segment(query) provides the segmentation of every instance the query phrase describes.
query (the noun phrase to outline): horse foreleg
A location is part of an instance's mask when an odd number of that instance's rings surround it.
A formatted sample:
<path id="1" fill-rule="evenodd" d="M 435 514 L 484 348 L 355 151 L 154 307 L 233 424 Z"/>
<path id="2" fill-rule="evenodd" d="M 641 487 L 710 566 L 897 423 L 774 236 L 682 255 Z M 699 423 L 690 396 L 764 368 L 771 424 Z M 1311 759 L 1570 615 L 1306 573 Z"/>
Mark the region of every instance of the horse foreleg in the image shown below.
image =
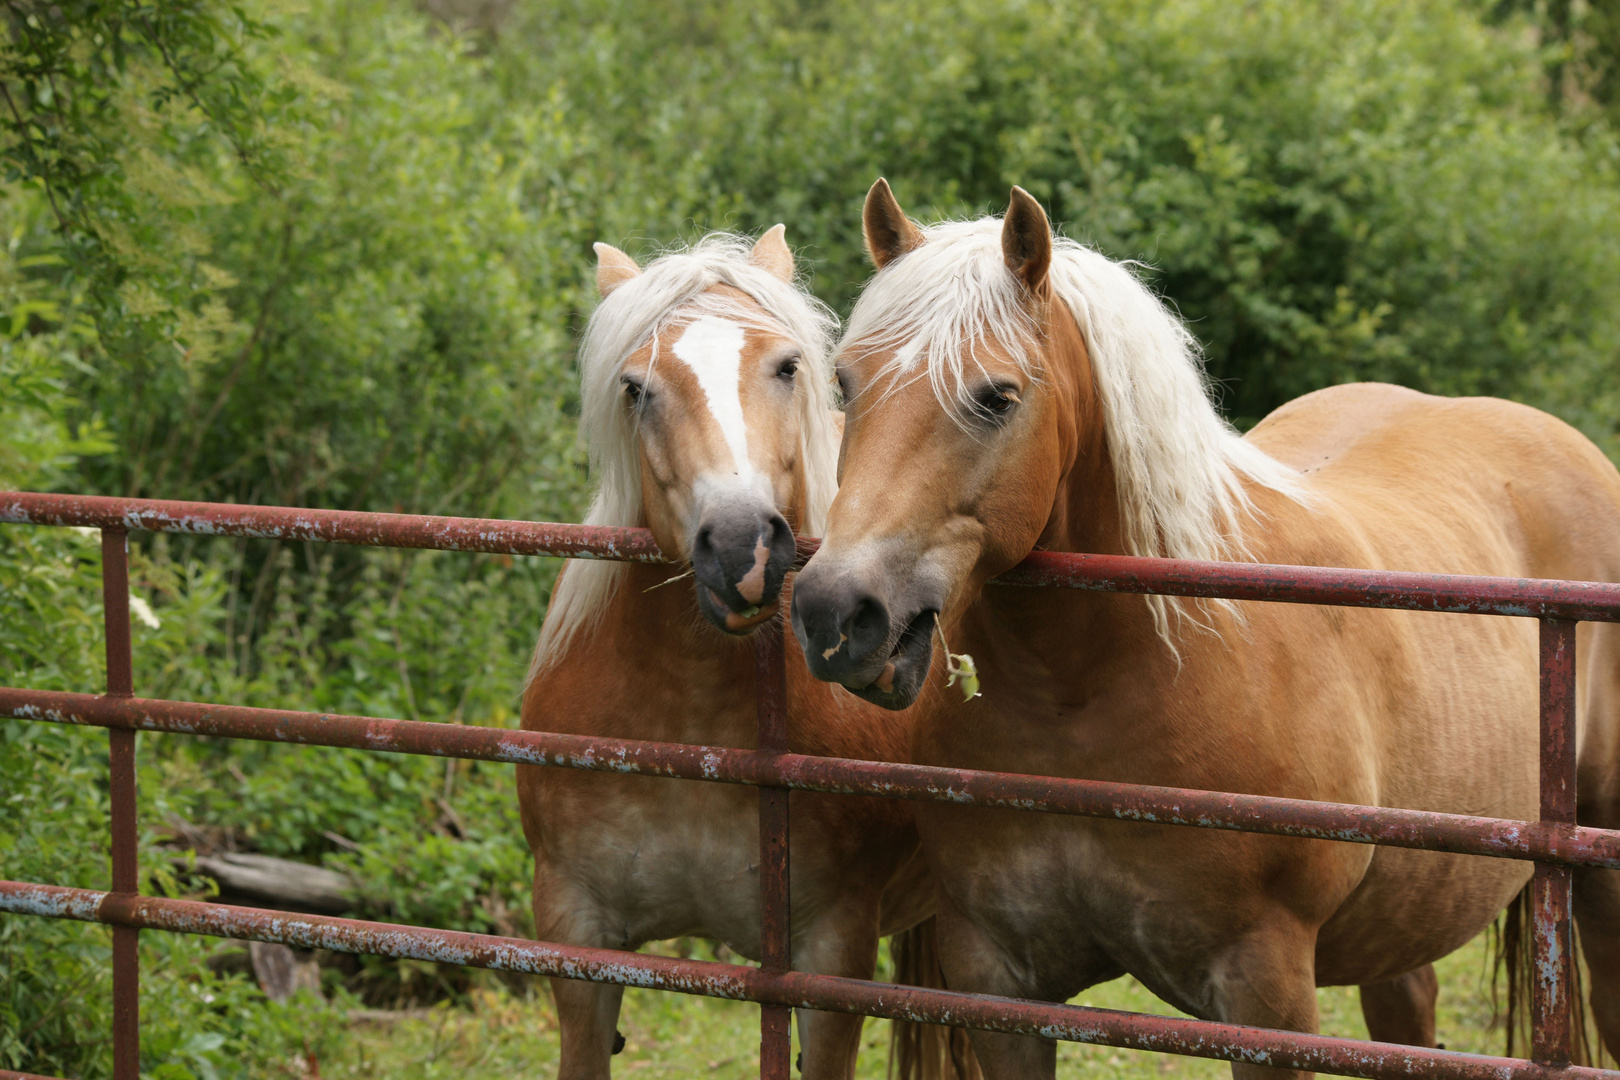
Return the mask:
<path id="1" fill-rule="evenodd" d="M 1229 1023 L 1314 1034 L 1320 1029 L 1314 973 L 1315 934 L 1285 915 L 1250 931 L 1212 966 L 1210 986 L 1219 1020 Z M 1279 1080 L 1309 1077 L 1312 1073 L 1236 1062 L 1232 1063 L 1233 1080 Z"/>
<path id="2" fill-rule="evenodd" d="M 1438 982 L 1433 965 L 1426 965 L 1394 979 L 1360 986 L 1360 1003 L 1370 1038 L 1376 1041 L 1426 1047 L 1437 1046 L 1436 1009 Z"/>
<path id="3" fill-rule="evenodd" d="M 558 1080 L 608 1080 L 612 1055 L 621 1047 L 616 1028 L 624 988 L 618 986 L 557 978 L 549 979 L 558 1016 L 560 1049 Z M 607 930 L 616 922 L 614 913 L 604 910 L 574 876 L 554 865 L 537 848 L 532 907 L 537 939 L 593 948 L 625 948 L 627 943 Z"/>
<path id="4" fill-rule="evenodd" d="M 794 968 L 814 973 L 870 980 L 875 967 L 878 940 L 875 904 L 868 909 L 845 913 L 844 917 L 820 920 L 794 937 Z M 864 1016 L 800 1010 L 795 1013 L 801 1047 L 800 1070 L 805 1080 L 847 1080 L 854 1075 Z"/>
<path id="5" fill-rule="evenodd" d="M 621 986 L 554 978 L 550 980 L 558 1015 L 561 1048 L 558 1080 L 606 1080 L 611 1074 L 611 1057 L 618 1048 L 617 1022 L 623 993 Z"/>
<path id="6" fill-rule="evenodd" d="M 939 960 L 950 990 L 1022 998 L 1036 997 L 1034 988 L 1019 976 L 1017 966 L 988 933 L 955 911 L 943 897 L 937 917 Z M 968 1037 L 983 1080 L 1054 1080 L 1056 1073 L 1056 1041 L 1048 1039 L 969 1029 Z"/>

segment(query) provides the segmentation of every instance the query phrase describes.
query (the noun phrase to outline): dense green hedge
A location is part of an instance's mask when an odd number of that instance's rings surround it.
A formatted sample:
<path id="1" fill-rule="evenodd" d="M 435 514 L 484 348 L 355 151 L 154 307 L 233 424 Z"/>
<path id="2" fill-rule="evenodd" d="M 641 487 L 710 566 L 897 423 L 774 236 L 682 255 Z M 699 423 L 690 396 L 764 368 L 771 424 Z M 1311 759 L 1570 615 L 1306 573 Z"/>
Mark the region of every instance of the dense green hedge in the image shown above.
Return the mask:
<path id="1" fill-rule="evenodd" d="M 603 238 L 645 253 L 681 235 L 786 222 L 823 298 L 845 310 L 866 273 L 857 229 L 861 196 L 880 173 L 919 218 L 999 210 L 1013 182 L 1035 191 L 1069 234 L 1143 264 L 1204 340 L 1230 416 L 1246 425 L 1291 396 L 1337 380 L 1383 377 L 1442 392 L 1512 395 L 1554 410 L 1620 453 L 1620 189 L 1608 121 L 1548 88 L 1571 54 L 1506 6 L 1447 0 L 1343 4 L 849 0 L 590 0 L 513 6 L 493 25 L 460 37 L 402 0 L 229 5 L 213 0 L 70 0 L 6 18 L 0 234 L 0 487 L 534 518 L 576 518 L 587 490 L 573 431 L 572 339 L 591 300 L 589 242 Z M 134 552 L 134 588 L 158 624 L 137 626 L 137 687 L 146 694 L 508 725 L 554 568 L 510 559 L 145 537 Z M 142 819 L 150 841 L 184 842 L 174 818 L 209 824 L 262 851 L 348 867 L 368 882 L 367 910 L 386 917 L 513 933 L 525 929 L 528 870 L 507 769 L 290 748 L 143 738 Z M 102 745 L 98 734 L 0 720 L 0 872 L 9 878 L 104 883 Z M 91 1077 L 106 1074 L 104 936 L 98 929 L 0 917 L 0 1066 Z M 88 690 L 99 684 L 97 547 L 90 536 L 0 527 L 0 682 Z M 254 1075 L 326 1030 L 305 1030 L 243 983 L 208 973 L 198 943 L 149 935 L 148 1072 L 165 1076 Z M 184 889 L 153 852 L 154 887 Z"/>
<path id="2" fill-rule="evenodd" d="M 62 419 L 79 408 L 67 386 L 94 347 L 94 332 L 59 277 L 56 259 L 16 256 L 40 209 L 13 192 L 0 199 L 0 227 L 14 242 L 0 261 L 0 295 L 11 320 L 0 328 L 0 488 L 82 487 L 84 457 L 112 452 L 101 425 L 89 420 L 74 428 Z M 204 962 L 212 948 L 201 939 L 147 933 L 142 939 L 144 1074 L 169 1080 L 218 1076 L 327 1046 L 336 1027 L 331 1014 L 310 1012 L 306 1001 L 274 1006 L 242 979 L 215 975 Z M 109 888 L 106 734 L 102 731 L 0 720 L 0 876 L 94 888 Z M 110 943 L 105 927 L 0 915 L 0 1066 L 72 1077 L 109 1075 Z M 0 677 L 7 683 L 83 692 L 103 685 L 99 543 L 89 530 L 0 528 Z M 169 814 L 190 812 L 194 789 L 180 759 L 155 757 L 148 739 L 140 773 L 144 890 L 176 891 L 172 865 L 153 847 Z M 194 648 L 185 631 L 219 606 L 220 580 L 201 574 L 156 629 L 138 620 L 133 629 L 143 672 L 184 664 Z M 138 598 L 153 596 L 146 583 L 173 572 L 137 555 Z"/>
<path id="3" fill-rule="evenodd" d="M 1013 182 L 1034 192 L 1071 235 L 1155 268 L 1152 278 L 1195 325 L 1232 416 L 1248 424 L 1289 398 L 1331 381 L 1383 378 L 1446 392 L 1525 396 L 1567 414 L 1616 451 L 1615 347 L 1620 341 L 1620 309 L 1611 301 L 1619 257 L 1613 141 L 1596 125 L 1582 145 L 1565 135 L 1544 94 L 1542 58 L 1519 23 L 1485 27 L 1468 3 L 1133 3 L 831 2 L 775 23 L 751 4 L 666 5 L 582 3 L 509 32 L 500 55 L 518 86 L 557 72 L 639 177 L 668 176 L 747 228 L 783 220 L 820 261 L 817 284 L 828 301 L 845 306 L 865 271 L 858 244 L 858 202 L 871 178 L 885 174 L 914 215 L 962 215 L 1001 209 Z"/>

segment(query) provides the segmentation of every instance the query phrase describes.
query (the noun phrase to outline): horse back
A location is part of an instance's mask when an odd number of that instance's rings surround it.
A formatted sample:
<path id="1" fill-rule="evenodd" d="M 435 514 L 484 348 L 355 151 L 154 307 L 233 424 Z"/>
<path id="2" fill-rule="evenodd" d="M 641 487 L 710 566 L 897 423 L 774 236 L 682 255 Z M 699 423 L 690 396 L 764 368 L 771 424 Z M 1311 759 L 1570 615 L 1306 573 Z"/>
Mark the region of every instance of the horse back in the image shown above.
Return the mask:
<path id="1" fill-rule="evenodd" d="M 1322 512 L 1355 537 L 1348 565 L 1421 571 L 1590 580 L 1620 580 L 1620 474 L 1591 441 L 1566 423 L 1531 407 L 1495 398 L 1443 398 L 1385 384 L 1347 384 L 1312 393 L 1277 409 L 1250 433 L 1249 440 L 1300 472 Z"/>

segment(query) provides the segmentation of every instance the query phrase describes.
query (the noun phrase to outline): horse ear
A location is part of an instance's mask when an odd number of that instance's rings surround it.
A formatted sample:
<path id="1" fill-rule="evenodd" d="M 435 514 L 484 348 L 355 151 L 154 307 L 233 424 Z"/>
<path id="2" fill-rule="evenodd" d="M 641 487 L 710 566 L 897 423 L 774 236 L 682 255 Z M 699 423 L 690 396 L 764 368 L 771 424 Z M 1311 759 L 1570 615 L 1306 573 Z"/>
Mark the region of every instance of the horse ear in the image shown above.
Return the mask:
<path id="1" fill-rule="evenodd" d="M 1032 293 L 1038 291 L 1045 281 L 1051 264 L 1053 239 L 1049 220 L 1038 202 L 1022 188 L 1013 186 L 1009 206 L 1004 219 L 1001 236 L 1004 259 L 1009 269 Z"/>
<path id="2" fill-rule="evenodd" d="M 785 225 L 777 224 L 763 234 L 753 247 L 750 258 L 755 265 L 769 272 L 781 280 L 789 283 L 793 281 L 795 264 L 793 255 L 785 241 Z"/>
<path id="3" fill-rule="evenodd" d="M 868 192 L 863 211 L 863 230 L 867 250 L 876 268 L 881 270 L 891 262 L 925 242 L 922 232 L 907 216 L 898 203 L 886 180 L 880 177 Z"/>
<path id="4" fill-rule="evenodd" d="M 640 275 L 640 268 L 632 258 L 616 247 L 603 243 L 595 243 L 593 248 L 598 258 L 597 275 L 597 284 L 600 297 L 605 298 L 619 286 Z"/>

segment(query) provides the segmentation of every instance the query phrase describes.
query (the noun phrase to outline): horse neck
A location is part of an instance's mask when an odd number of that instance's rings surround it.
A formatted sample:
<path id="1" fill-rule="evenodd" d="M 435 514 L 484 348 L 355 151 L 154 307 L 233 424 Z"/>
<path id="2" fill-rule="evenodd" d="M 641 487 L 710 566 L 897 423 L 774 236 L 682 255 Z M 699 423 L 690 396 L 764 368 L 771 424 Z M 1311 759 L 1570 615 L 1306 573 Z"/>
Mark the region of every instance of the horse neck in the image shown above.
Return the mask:
<path id="1" fill-rule="evenodd" d="M 680 735 L 679 741 L 730 743 L 739 718 L 719 706 L 744 688 L 752 698 L 753 654 L 749 642 L 724 635 L 704 621 L 695 602 L 692 579 L 679 566 L 628 564 L 594 631 L 574 643 L 590 663 L 611 668 L 631 702 L 650 702 L 653 691 L 661 701 L 688 701 L 699 705 L 682 715 L 636 711 L 647 722 L 658 726 L 658 731 L 617 731 L 621 735 L 648 738 Z M 746 718 L 751 727 L 752 712 Z"/>
<path id="2" fill-rule="evenodd" d="M 680 576 L 689 566 L 652 565 L 625 564 L 621 581 L 609 599 L 594 633 L 575 645 L 589 650 L 591 656 L 610 655 L 635 697 L 634 685 L 678 692 L 674 697 L 695 704 L 677 714 L 645 719 L 660 724 L 659 731 L 637 732 L 637 737 L 651 738 L 661 733 L 681 741 L 695 741 L 726 745 L 745 745 L 753 730 L 754 646 L 752 638 L 733 638 L 712 627 L 700 614 L 693 595 L 694 582 L 690 576 Z M 806 516 L 802 462 L 795 466 L 795 496 L 783 510 L 796 529 Z M 726 701 L 737 707 L 721 708 Z"/>
<path id="3" fill-rule="evenodd" d="M 1063 466 L 1056 485 L 1050 514 L 1037 544 L 1037 550 L 1103 554 L 1127 554 L 1112 457 L 1109 450 L 1104 416 L 1084 339 L 1067 306 L 1055 301 L 1041 340 L 1044 351 L 1042 369 L 1053 390 L 1054 424 Z M 988 585 L 963 635 L 984 652 L 1006 657 L 998 666 L 1034 671 L 1063 672 L 1066 679 L 1080 679 L 1107 664 L 1119 651 L 1149 647 L 1157 635 L 1148 609 L 1139 596 L 1045 588 L 1010 588 Z M 1074 649 L 1074 641 L 1088 642 L 1086 649 Z"/>
<path id="4" fill-rule="evenodd" d="M 1053 301 L 1042 338 L 1045 353 L 1042 366 L 1054 388 L 1056 438 L 1063 449 L 1064 468 L 1056 488 L 1051 513 L 1037 546 L 1044 550 L 1114 554 L 1124 552 L 1124 534 L 1113 462 L 1108 443 L 1103 409 L 1095 385 L 1094 371 L 1081 332 L 1066 304 Z"/>

